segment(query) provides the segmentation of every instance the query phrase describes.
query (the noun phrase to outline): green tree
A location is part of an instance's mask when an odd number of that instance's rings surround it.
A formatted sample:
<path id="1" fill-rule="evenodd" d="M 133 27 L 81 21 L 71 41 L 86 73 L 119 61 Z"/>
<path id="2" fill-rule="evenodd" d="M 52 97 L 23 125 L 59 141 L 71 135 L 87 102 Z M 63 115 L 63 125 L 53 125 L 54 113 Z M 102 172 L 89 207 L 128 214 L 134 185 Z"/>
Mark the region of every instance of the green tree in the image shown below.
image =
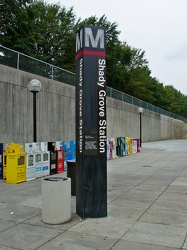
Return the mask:
<path id="1" fill-rule="evenodd" d="M 187 96 L 183 95 L 182 95 L 180 103 L 181 107 L 180 115 L 184 117 L 187 117 Z"/>
<path id="2" fill-rule="evenodd" d="M 48 4 L 43 1 L 31 0 L 2 0 L 0 7 L 0 11 L 2 18 L 0 21 L 0 44 L 10 48 L 53 64 L 60 67 L 73 71 L 75 67 L 74 59 L 75 51 L 75 41 L 76 18 L 72 7 L 67 11 L 65 7 L 61 7 L 57 4 Z"/>
<path id="3" fill-rule="evenodd" d="M 130 76 L 130 80 L 127 87 L 128 87 L 128 89 L 127 91 L 132 95 L 147 102 L 152 103 L 154 102 L 154 96 L 151 90 L 151 80 L 150 76 L 149 69 L 145 67 L 137 67 L 133 69 L 132 68 Z"/>
<path id="4" fill-rule="evenodd" d="M 1 44 L 7 47 L 17 50 L 21 52 L 26 52 L 30 46 L 32 46 L 33 41 L 32 32 L 32 22 L 34 15 L 31 8 L 30 7 L 33 2 L 33 0 L 1 0 L 0 7 L 0 12 L 1 16 L 0 23 L 0 44 Z"/>
<path id="5" fill-rule="evenodd" d="M 121 71 L 120 69 L 122 79 L 120 80 L 118 89 L 125 92 L 126 93 L 131 95 L 148 102 L 152 102 L 154 101 L 154 97 L 151 88 L 151 77 L 150 75 L 151 71 L 150 71 L 148 66 L 148 62 L 145 58 L 145 52 L 139 49 L 136 49 L 131 47 L 126 43 L 122 43 L 124 44 L 120 44 L 119 54 L 115 56 L 119 59 L 118 64 L 118 68 L 121 67 Z"/>
<path id="6" fill-rule="evenodd" d="M 75 48 L 74 50 L 75 44 L 75 33 L 76 21 L 75 15 L 72 7 L 67 11 L 65 7 L 61 7 L 57 4 L 52 4 L 50 5 L 43 2 L 35 2 L 32 7 L 35 12 L 35 27 L 33 31 L 36 37 L 37 37 L 35 47 L 33 51 L 32 56 L 34 56 L 49 63 L 53 64 L 57 66 L 62 67 L 69 70 L 74 71 L 74 62 Z"/>
<path id="7" fill-rule="evenodd" d="M 111 87 L 115 88 L 121 91 L 126 91 L 126 87 L 128 82 L 129 82 L 130 76 L 130 72 L 128 66 L 131 60 L 131 51 L 129 47 L 124 43 L 122 43 L 118 41 L 114 44 L 109 44 L 109 45 L 107 49 L 107 85 Z"/>
<path id="8" fill-rule="evenodd" d="M 74 39 L 75 41 L 75 35 L 74 37 L 75 32 L 74 28 L 75 24 L 75 16 L 73 12 L 73 7 L 66 11 L 65 7 L 61 7 L 55 4 L 53 5 L 47 5 L 43 3 L 37 3 L 35 7 L 38 11 L 38 16 L 35 20 L 35 33 L 39 35 L 36 46 L 36 56 L 42 60 L 64 68 L 69 70 L 74 71 L 74 65 L 75 49 L 74 51 L 75 44 Z"/>
<path id="9" fill-rule="evenodd" d="M 180 114 L 181 114 L 181 110 L 182 106 L 181 104 L 182 100 L 182 94 L 172 86 L 170 85 L 169 85 L 165 86 L 166 95 L 165 98 L 165 105 L 166 109 L 173 113 Z"/>
<path id="10" fill-rule="evenodd" d="M 154 99 L 152 103 L 153 104 L 156 106 L 160 107 L 164 109 L 165 109 L 165 98 L 166 94 L 165 89 L 162 83 L 158 82 L 160 81 L 154 77 L 151 77 L 151 84 L 150 88 L 153 94 L 154 98 Z"/>

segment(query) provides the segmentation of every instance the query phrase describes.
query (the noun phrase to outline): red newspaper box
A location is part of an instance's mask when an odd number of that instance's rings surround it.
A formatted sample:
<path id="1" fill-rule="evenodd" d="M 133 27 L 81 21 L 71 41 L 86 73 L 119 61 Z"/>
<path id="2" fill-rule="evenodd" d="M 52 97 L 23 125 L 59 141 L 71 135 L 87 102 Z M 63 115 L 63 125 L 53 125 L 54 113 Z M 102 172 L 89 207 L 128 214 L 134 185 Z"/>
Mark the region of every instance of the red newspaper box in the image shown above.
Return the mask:
<path id="1" fill-rule="evenodd" d="M 57 169 L 57 173 L 61 173 L 64 172 L 64 150 L 61 149 L 56 151 L 56 155 Z"/>

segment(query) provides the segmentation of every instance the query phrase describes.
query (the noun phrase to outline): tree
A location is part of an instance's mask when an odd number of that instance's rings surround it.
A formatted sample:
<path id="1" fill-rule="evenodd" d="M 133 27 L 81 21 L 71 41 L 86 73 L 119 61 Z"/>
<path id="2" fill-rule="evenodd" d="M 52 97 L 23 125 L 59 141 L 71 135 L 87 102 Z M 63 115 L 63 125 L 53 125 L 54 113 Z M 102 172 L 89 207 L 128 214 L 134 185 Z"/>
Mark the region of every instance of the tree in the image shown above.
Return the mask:
<path id="1" fill-rule="evenodd" d="M 75 32 L 76 24 L 75 20 L 76 18 L 72 7 L 68 10 L 64 7 L 61 8 L 59 4 L 47 4 L 42 1 L 26 0 L 2 0 L 0 7 L 0 11 L 2 14 L 2 18 L 0 21 L 0 44 L 31 56 L 35 57 L 44 61 L 69 70 L 74 70 L 74 62 Z"/>
<path id="2" fill-rule="evenodd" d="M 35 14 L 33 22 L 33 34 L 35 38 L 35 44 L 32 51 L 31 55 L 46 62 L 50 63 L 55 65 L 72 71 L 74 68 L 74 43 L 75 45 L 74 39 L 75 15 L 73 12 L 73 7 L 68 10 L 64 7 L 61 8 L 58 4 L 52 4 L 50 5 L 40 1 L 36 1 L 32 6 L 32 9 Z"/>
<path id="3" fill-rule="evenodd" d="M 32 7 L 35 11 L 35 27 L 33 31 L 37 38 L 36 41 L 35 47 L 33 51 L 32 55 L 38 58 L 47 62 L 71 71 L 74 70 L 74 58 L 75 36 L 74 38 L 76 24 L 75 19 L 75 15 L 72 7 L 68 10 L 64 7 L 61 8 L 58 4 L 53 4 L 49 5 L 42 2 L 36 2 Z"/>
<path id="4" fill-rule="evenodd" d="M 178 92 L 173 86 L 170 85 L 166 85 L 168 86 L 165 86 L 165 93 L 166 91 L 165 101 L 166 109 L 171 112 L 173 113 L 180 114 L 181 112 L 181 107 L 182 95 L 179 90 Z"/>
<path id="5" fill-rule="evenodd" d="M 133 69 L 132 68 L 130 76 L 130 80 L 127 86 L 128 90 L 127 88 L 128 93 L 138 98 L 150 103 L 153 103 L 154 99 L 154 96 L 152 91 L 151 90 L 151 81 L 150 74 L 148 68 L 144 67 L 137 67 Z"/>
<path id="6" fill-rule="evenodd" d="M 160 81 L 154 77 L 151 77 L 151 83 L 150 90 L 152 91 L 154 98 L 153 102 L 151 103 L 154 104 L 154 105 L 159 107 L 165 109 L 165 98 L 166 94 L 165 89 L 162 83 L 158 82 Z"/>
<path id="7" fill-rule="evenodd" d="M 32 32 L 32 22 L 34 14 L 31 9 L 30 7 L 33 2 L 33 0 L 1 0 L 0 9 L 1 16 L 0 23 L 0 44 L 1 44 L 7 47 L 17 50 L 21 52 L 26 52 L 29 47 L 32 46 L 33 41 Z"/>

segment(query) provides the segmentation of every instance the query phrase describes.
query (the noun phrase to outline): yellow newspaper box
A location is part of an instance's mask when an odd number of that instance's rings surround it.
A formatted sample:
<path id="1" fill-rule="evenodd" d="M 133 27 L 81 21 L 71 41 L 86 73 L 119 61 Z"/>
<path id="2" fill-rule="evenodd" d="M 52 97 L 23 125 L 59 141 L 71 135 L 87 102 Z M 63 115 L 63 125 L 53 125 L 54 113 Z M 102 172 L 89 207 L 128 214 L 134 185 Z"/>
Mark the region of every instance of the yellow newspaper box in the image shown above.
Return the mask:
<path id="1" fill-rule="evenodd" d="M 24 148 L 23 144 L 10 143 L 6 143 L 5 147 L 5 151 L 6 153 L 10 153 L 23 154 L 24 152 Z"/>
<path id="2" fill-rule="evenodd" d="M 23 158 L 21 157 L 20 159 L 19 156 L 23 156 L 25 157 L 23 144 L 7 143 L 6 142 L 5 148 L 5 152 L 3 152 L 3 179 L 6 180 L 7 178 L 7 170 L 8 172 L 8 180 L 5 182 L 10 183 L 15 183 L 22 182 L 21 179 L 23 179 L 25 179 L 21 177 L 22 165 L 20 164 L 22 160 L 19 160 Z M 23 169 L 24 169 L 25 162 L 25 158 L 24 160 Z M 14 158 L 15 162 L 13 162 L 13 158 L 11 161 L 11 157 Z M 20 167 L 15 168 L 16 165 Z M 15 172 L 16 171 L 17 174 L 16 175 Z M 19 173 L 20 171 L 20 174 L 18 174 Z M 19 178 L 17 177 L 20 176 Z M 24 181 L 26 180 L 22 180 Z M 11 155 L 13 156 L 10 156 Z"/>
<path id="3" fill-rule="evenodd" d="M 129 155 L 133 153 L 132 140 L 132 138 L 126 137 L 125 140 L 126 138 L 126 143 L 128 151 L 128 153 Z"/>
<path id="4" fill-rule="evenodd" d="M 25 182 L 26 180 L 26 154 L 19 155 L 14 153 L 10 153 L 6 155 L 7 160 L 6 171 L 6 183 L 12 184 L 16 184 L 21 182 Z"/>

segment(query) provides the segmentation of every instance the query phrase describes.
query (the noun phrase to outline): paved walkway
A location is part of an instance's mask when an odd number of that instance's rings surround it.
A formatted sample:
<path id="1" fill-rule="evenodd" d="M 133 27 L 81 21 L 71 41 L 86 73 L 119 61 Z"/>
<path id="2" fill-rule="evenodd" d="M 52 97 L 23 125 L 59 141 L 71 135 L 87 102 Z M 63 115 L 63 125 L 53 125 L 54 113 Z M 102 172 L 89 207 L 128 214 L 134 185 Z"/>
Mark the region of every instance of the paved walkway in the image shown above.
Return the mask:
<path id="1" fill-rule="evenodd" d="M 187 140 L 175 140 L 150 143 L 143 143 L 141 152 L 133 155 L 110 161 L 108 161 L 108 217 L 99 219 L 87 219 L 83 221 L 75 214 L 75 197 L 72 195 L 72 220 L 68 223 L 60 225 L 50 225 L 44 224 L 41 220 L 41 179 L 13 185 L 7 184 L 2 180 L 0 180 L 0 249 L 40 249 L 49 250 L 53 249 L 68 250 L 91 250 L 95 249 L 102 250 L 166 250 L 187 249 L 187 243 L 186 239 L 187 229 Z"/>

